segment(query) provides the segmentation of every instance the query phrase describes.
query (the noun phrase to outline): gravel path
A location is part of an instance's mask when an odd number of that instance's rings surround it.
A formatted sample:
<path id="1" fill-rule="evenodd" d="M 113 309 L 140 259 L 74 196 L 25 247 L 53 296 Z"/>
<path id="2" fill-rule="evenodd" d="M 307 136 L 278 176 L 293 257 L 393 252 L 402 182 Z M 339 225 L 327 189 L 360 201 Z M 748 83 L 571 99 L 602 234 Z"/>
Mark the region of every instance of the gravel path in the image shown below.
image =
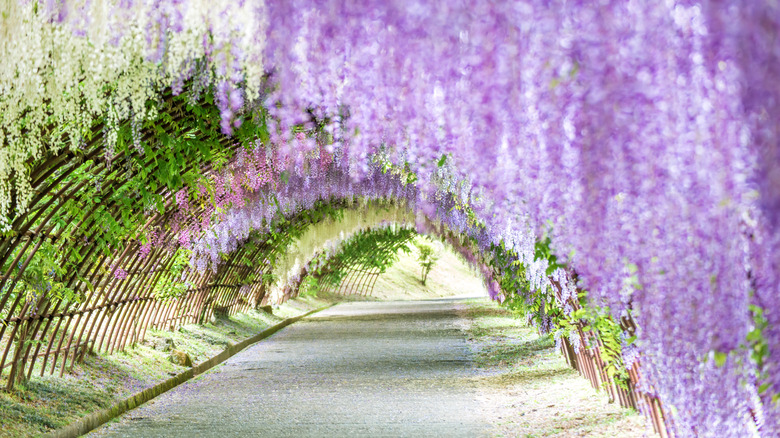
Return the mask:
<path id="1" fill-rule="evenodd" d="M 344 303 L 289 326 L 270 338 L 243 351 L 216 368 L 168 392 L 93 433 L 94 437 L 113 436 L 144 437 L 168 436 L 187 437 L 271 436 L 275 437 L 328 436 L 487 436 L 491 427 L 485 420 L 474 378 L 476 374 L 462 329 L 466 322 L 459 317 L 457 299 L 405 302 L 366 302 Z"/>

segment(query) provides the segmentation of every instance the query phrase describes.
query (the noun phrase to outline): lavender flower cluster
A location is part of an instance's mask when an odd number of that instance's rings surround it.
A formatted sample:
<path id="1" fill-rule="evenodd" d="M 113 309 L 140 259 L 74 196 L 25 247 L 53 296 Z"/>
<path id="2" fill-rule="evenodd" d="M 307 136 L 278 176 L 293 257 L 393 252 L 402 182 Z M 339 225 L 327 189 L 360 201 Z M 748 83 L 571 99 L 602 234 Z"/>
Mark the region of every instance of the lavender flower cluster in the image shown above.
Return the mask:
<path id="1" fill-rule="evenodd" d="M 780 432 L 777 404 L 771 398 L 780 392 L 780 309 L 771 298 L 778 296 L 778 228 L 778 85 L 777 7 L 764 2 L 603 2 L 599 4 L 532 2 L 355 2 L 347 6 L 335 1 L 269 4 L 269 28 L 266 57 L 278 85 L 265 100 L 282 129 L 301 120 L 303 109 L 334 113 L 340 105 L 348 105 L 358 162 L 384 145 L 392 162 L 411 164 L 424 199 L 435 197 L 435 163 L 445 155 L 461 178 L 470 181 L 469 200 L 479 218 L 487 225 L 486 238 L 520 246 L 549 231 L 558 257 L 574 270 L 595 304 L 609 307 L 617 319 L 630 309 L 639 326 L 638 345 L 643 354 L 643 375 L 674 416 L 674 426 L 681 435 L 723 436 L 776 435 Z M 752 329 L 749 304 L 764 308 L 771 328 L 765 332 L 770 354 L 760 370 L 746 348 L 746 335 Z M 710 358 L 715 351 L 731 353 L 720 367 Z M 769 383 L 769 389 L 758 395 L 762 383 Z"/>

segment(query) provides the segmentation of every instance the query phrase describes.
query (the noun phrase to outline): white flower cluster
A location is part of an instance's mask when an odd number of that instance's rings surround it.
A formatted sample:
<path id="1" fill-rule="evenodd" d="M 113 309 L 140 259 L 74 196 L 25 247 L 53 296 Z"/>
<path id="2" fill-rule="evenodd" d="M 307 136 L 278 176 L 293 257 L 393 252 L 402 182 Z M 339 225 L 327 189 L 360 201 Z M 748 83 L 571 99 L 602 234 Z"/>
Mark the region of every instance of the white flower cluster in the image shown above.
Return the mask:
<path id="1" fill-rule="evenodd" d="M 0 228 L 7 229 L 10 216 L 25 213 L 33 193 L 29 175 L 29 162 L 40 159 L 44 154 L 84 148 L 91 138 L 91 132 L 102 123 L 106 153 L 110 156 L 116 148 L 118 125 L 130 120 L 141 121 L 156 117 L 155 105 L 146 105 L 170 85 L 178 93 L 185 81 L 198 74 L 211 84 L 229 75 L 232 84 L 243 83 L 251 100 L 258 98 L 263 66 L 262 61 L 265 19 L 263 2 L 243 2 L 242 6 L 230 0 L 194 0 L 179 2 L 96 0 L 89 2 L 70 0 L 59 2 L 0 0 L 0 148 Z M 16 198 L 12 212 L 12 196 L 15 192 Z M 229 57 L 219 54 L 232 51 Z"/>

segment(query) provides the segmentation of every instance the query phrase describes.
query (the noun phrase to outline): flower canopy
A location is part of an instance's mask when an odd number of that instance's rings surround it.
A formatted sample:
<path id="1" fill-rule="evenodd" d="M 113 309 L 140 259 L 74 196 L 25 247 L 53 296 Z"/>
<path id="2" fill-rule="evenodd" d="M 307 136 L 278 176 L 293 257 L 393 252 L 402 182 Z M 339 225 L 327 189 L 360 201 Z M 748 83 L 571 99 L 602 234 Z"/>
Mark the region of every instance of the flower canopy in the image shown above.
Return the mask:
<path id="1" fill-rule="evenodd" d="M 415 211 L 421 225 L 433 223 L 468 239 L 485 255 L 497 247 L 513 256 L 502 265 L 497 257 L 483 259 L 491 288 L 503 300 L 518 293 L 503 275 L 522 265 L 511 281 L 525 285 L 524 298 L 559 286 L 571 300 L 586 292 L 588 306 L 604 310 L 612 321 L 636 321 L 636 342 L 623 349 L 625 363 L 641 355 L 641 390 L 662 400 L 670 430 L 682 436 L 775 436 L 780 433 L 780 285 L 780 5 L 765 1 L 435 1 L 81 0 L 0 0 L 0 222 L 4 231 L 0 254 L 4 262 L 0 310 L 9 351 L 23 359 L 11 345 L 24 333 L 34 307 L 65 314 L 102 297 L 130 297 L 174 276 L 154 273 L 150 254 L 161 254 L 164 267 L 190 265 L 202 288 L 210 273 L 257 234 L 277 232 L 302 214 L 319 214 L 343 201 L 393 200 Z M 50 346 L 85 325 L 74 312 L 62 327 L 33 329 Z M 560 301 L 561 312 L 570 319 L 573 310 Z M 550 250 L 540 257 L 540 241 Z"/>

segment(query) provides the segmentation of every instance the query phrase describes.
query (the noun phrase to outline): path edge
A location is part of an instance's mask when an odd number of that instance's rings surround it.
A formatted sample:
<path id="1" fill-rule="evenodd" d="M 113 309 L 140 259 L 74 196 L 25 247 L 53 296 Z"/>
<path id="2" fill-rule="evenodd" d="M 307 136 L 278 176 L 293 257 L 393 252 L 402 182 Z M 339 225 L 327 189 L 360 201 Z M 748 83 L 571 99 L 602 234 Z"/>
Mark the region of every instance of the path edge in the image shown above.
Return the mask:
<path id="1" fill-rule="evenodd" d="M 339 303 L 332 303 L 297 316 L 286 319 L 266 329 L 251 337 L 234 344 L 229 344 L 227 348 L 215 356 L 154 386 L 146 389 L 114 404 L 110 407 L 90 414 L 63 427 L 43 436 L 50 438 L 75 438 L 87 433 L 115 418 L 127 412 L 220 364 L 229 358 L 251 345 L 269 337 L 283 328 L 308 316 L 334 306 Z"/>

